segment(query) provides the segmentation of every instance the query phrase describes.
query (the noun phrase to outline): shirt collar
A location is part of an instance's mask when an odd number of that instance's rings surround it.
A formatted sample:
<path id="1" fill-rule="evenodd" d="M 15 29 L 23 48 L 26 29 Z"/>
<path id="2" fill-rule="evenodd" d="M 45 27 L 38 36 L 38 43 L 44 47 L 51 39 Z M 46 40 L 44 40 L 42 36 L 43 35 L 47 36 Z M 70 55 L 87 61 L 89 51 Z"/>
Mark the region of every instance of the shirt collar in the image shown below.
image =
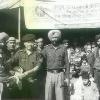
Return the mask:
<path id="1" fill-rule="evenodd" d="M 56 48 L 52 43 L 50 47 L 52 49 L 57 49 L 61 48 L 61 44 L 59 44 Z"/>
<path id="2" fill-rule="evenodd" d="M 33 52 L 26 51 L 26 49 L 24 49 L 24 51 L 29 57 L 32 53 L 33 55 Z"/>

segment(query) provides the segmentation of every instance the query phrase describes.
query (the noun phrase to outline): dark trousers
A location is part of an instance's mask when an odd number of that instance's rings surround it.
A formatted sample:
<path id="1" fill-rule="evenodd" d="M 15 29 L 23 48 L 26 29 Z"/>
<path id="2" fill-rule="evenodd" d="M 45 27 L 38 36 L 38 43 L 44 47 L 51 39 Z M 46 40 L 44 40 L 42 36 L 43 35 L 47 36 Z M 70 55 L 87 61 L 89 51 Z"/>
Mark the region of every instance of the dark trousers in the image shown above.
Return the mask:
<path id="1" fill-rule="evenodd" d="M 94 72 L 94 78 L 97 85 L 98 91 L 99 89 L 99 95 L 100 93 L 100 70 L 95 69 Z"/>
<path id="2" fill-rule="evenodd" d="M 40 85 L 38 80 L 36 80 L 32 83 L 28 82 L 27 80 L 23 80 L 22 92 L 21 90 L 22 93 L 21 94 L 23 99 L 33 99 L 34 100 L 40 98 L 41 90 Z"/>
<path id="3" fill-rule="evenodd" d="M 7 87 L 7 84 L 5 82 L 3 85 L 3 90 L 2 99 L 6 100 L 7 99 L 11 100 L 12 99 L 19 99 L 21 96 L 21 90 L 18 89 L 18 87 Z M 1 87 L 0 86 L 0 88 L 1 88 Z"/>

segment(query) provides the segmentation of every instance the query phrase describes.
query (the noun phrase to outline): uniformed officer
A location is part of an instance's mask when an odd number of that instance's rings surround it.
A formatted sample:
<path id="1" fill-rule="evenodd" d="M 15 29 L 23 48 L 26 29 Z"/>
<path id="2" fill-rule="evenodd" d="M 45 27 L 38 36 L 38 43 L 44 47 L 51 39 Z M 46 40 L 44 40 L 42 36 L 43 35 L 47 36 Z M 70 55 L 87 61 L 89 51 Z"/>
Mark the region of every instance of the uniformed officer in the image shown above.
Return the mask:
<path id="1" fill-rule="evenodd" d="M 16 50 L 16 40 L 15 37 L 10 37 L 7 39 L 7 41 L 6 41 L 6 46 L 7 48 L 6 48 L 7 57 L 6 57 L 6 60 L 8 60 L 11 59 L 15 54 L 18 51 Z M 11 71 L 11 74 L 13 74 L 13 72 Z M 12 70 L 12 69 L 11 69 Z"/>
<path id="2" fill-rule="evenodd" d="M 6 49 L 7 57 L 6 57 L 6 60 L 10 60 L 15 54 L 18 51 L 16 50 L 16 38 L 15 37 L 9 37 L 6 42 L 6 47 L 8 48 Z M 8 99 L 16 98 L 16 97 L 20 96 L 19 92 L 20 92 L 17 86 L 17 88 L 15 84 L 12 85 L 12 81 L 9 81 L 9 83 L 6 84 L 8 85 L 8 89 L 6 90 L 7 91 L 7 97 L 6 97 Z M 16 70 L 18 66 L 15 66 L 14 68 L 13 67 L 14 65 L 13 64 L 11 69 L 8 69 L 8 66 L 7 69 L 9 71 L 10 74 L 10 76 L 13 76 L 17 70 Z M 16 92 L 16 93 L 15 92 Z M 18 94 L 17 94 L 18 93 Z"/>
<path id="3" fill-rule="evenodd" d="M 7 49 L 9 52 L 11 56 L 10 57 L 14 55 L 16 51 L 16 41 L 15 37 L 9 37 L 6 44 L 7 45 Z"/>
<path id="4" fill-rule="evenodd" d="M 66 77 L 68 77 L 67 74 L 68 76 L 69 68 L 68 57 L 66 47 L 61 44 L 60 43 L 61 35 L 61 31 L 59 30 L 50 30 L 48 33 L 48 37 L 51 42 L 52 43 L 44 47 L 43 51 L 42 53 L 47 65 L 47 74 L 46 78 L 45 91 L 45 100 L 53 100 L 55 96 L 56 98 L 56 100 L 65 100 L 64 91 L 64 87 L 61 86 L 64 84 L 64 70 L 63 70 L 64 68 L 68 70 L 67 71 Z"/>
<path id="5" fill-rule="evenodd" d="M 4 90 L 4 84 L 7 80 L 7 79 L 9 76 L 5 69 L 4 63 L 6 59 L 6 55 L 7 56 L 5 51 L 5 47 L 6 41 L 9 37 L 7 33 L 3 32 L 1 32 L 0 35 L 0 100 L 1 100 L 2 94 Z"/>
<path id="6" fill-rule="evenodd" d="M 36 93 L 37 90 L 34 88 L 37 86 L 34 86 L 34 83 L 36 79 L 34 78 L 36 78 L 36 74 L 35 72 L 39 69 L 40 65 L 40 60 L 38 54 L 34 49 L 34 44 L 35 38 L 34 34 L 27 34 L 23 36 L 22 40 L 24 44 L 25 48 L 21 50 L 20 50 L 16 53 L 12 59 L 8 60 L 6 64 L 10 66 L 15 65 L 15 66 L 19 66 L 19 69 L 21 69 L 20 72 L 21 70 L 21 74 L 16 77 L 19 78 L 20 81 L 22 79 L 23 92 L 22 95 L 24 95 L 24 98 L 31 97 L 33 97 Z"/>

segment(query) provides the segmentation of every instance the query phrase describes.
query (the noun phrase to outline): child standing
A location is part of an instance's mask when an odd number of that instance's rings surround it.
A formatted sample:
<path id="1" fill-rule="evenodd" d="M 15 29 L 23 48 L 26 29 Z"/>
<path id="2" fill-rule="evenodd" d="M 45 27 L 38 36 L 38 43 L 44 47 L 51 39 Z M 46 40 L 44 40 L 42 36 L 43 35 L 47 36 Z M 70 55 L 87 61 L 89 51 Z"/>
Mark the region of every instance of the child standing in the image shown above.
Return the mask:
<path id="1" fill-rule="evenodd" d="M 74 94 L 71 95 L 70 100 L 99 100 L 99 93 L 96 85 L 93 80 L 93 78 L 89 78 L 89 73 L 84 71 L 80 74 L 83 75 L 79 77 L 74 83 Z"/>

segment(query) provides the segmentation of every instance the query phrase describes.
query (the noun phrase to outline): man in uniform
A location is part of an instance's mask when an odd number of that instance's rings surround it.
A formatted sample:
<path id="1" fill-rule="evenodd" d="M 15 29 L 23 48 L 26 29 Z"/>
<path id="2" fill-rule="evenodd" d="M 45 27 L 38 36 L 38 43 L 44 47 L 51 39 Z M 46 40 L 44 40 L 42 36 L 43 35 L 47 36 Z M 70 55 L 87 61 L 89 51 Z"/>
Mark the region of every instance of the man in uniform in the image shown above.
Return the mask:
<path id="1" fill-rule="evenodd" d="M 47 67 L 46 85 L 45 86 L 45 100 L 53 100 L 55 96 L 56 100 L 65 100 L 64 89 L 63 84 L 64 86 L 64 78 L 65 80 L 64 71 L 65 68 L 66 72 L 66 77 L 68 77 L 69 73 L 69 68 L 68 57 L 66 47 L 61 44 L 60 43 L 61 35 L 61 31 L 59 30 L 50 30 L 48 33 L 48 37 L 51 42 L 52 43 L 44 47 L 43 52 L 42 51 L 43 56 L 46 61 Z"/>
<path id="2" fill-rule="evenodd" d="M 15 37 L 9 37 L 7 41 L 7 45 L 6 43 L 7 47 L 7 49 L 9 54 L 9 58 L 13 56 L 15 54 L 16 50 L 16 41 Z"/>
<path id="3" fill-rule="evenodd" d="M 37 79 L 35 78 L 37 78 L 36 75 L 37 77 L 36 73 L 39 68 L 41 63 L 39 62 L 41 62 L 39 58 L 41 56 L 38 56 L 38 53 L 34 50 L 34 46 L 35 36 L 32 34 L 27 34 L 23 36 L 22 40 L 24 44 L 25 48 L 21 50 L 20 50 L 16 53 L 12 59 L 8 60 L 6 64 L 9 66 L 16 65 L 14 66 L 19 66 L 20 74 L 16 76 L 16 72 L 15 75 L 15 79 L 17 76 L 17 80 L 20 79 L 18 80 L 22 80 L 22 87 L 23 91 L 22 92 L 22 96 L 25 98 L 30 98 L 36 96 L 37 96 L 36 89 L 36 83 L 35 83 Z"/>
<path id="4" fill-rule="evenodd" d="M 6 45 L 7 49 L 6 47 L 7 50 L 6 51 L 7 55 L 6 60 L 10 60 L 15 54 L 17 52 L 16 45 L 16 41 L 15 37 L 9 37 L 7 41 L 6 40 Z M 7 91 L 6 89 L 7 93 L 7 99 L 12 99 L 13 98 L 20 97 L 20 91 L 18 87 L 17 88 L 15 84 L 12 85 L 11 83 L 13 81 L 10 81 L 10 83 L 7 84 L 9 85 Z M 13 67 L 10 69 L 9 70 L 10 75 L 13 76 L 17 70 L 18 65 L 17 67 L 16 65 L 13 69 Z M 13 64 L 12 66 L 14 66 Z"/>
<path id="5" fill-rule="evenodd" d="M 8 74 L 6 69 L 5 71 L 5 65 L 4 64 L 6 60 L 7 55 L 6 54 L 5 50 L 6 46 L 5 43 L 6 45 L 6 41 L 9 37 L 7 33 L 3 32 L 1 32 L 0 35 L 0 100 L 2 99 L 2 94 L 4 90 L 5 84 L 7 80 L 8 76 L 9 78 L 9 74 Z"/>

